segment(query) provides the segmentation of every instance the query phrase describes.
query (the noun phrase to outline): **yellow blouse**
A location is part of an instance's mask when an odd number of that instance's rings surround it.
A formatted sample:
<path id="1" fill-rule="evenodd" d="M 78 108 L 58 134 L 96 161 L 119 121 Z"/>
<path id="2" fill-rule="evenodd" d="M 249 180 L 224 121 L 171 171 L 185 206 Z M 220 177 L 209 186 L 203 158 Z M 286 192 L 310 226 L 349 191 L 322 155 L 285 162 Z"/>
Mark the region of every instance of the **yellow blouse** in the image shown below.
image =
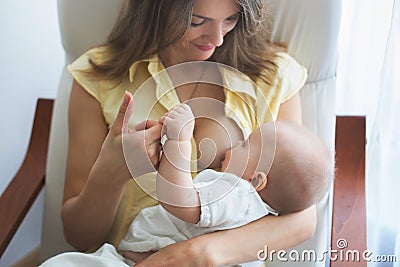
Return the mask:
<path id="1" fill-rule="evenodd" d="M 91 95 L 100 103 L 106 123 L 110 127 L 114 120 L 126 89 L 134 95 L 134 111 L 128 126 L 133 128 L 136 124 L 146 119 L 158 121 L 159 117 L 179 103 L 179 99 L 169 80 L 164 67 L 158 55 L 133 63 L 129 70 L 129 75 L 117 86 L 111 81 L 91 79 L 80 71 L 90 68 L 89 58 L 96 62 L 102 62 L 105 53 L 101 53 L 104 48 L 99 47 L 89 50 L 69 65 L 68 69 L 76 81 Z M 277 59 L 278 71 L 272 86 L 266 84 L 261 78 L 253 82 L 245 74 L 240 74 L 228 68 L 219 67 L 224 87 L 225 101 L 225 115 L 234 120 L 241 129 L 245 138 L 262 123 L 276 120 L 280 105 L 298 92 L 305 83 L 307 76 L 307 70 L 298 63 L 292 57 L 285 53 L 280 53 Z M 129 182 L 122 198 L 111 230 L 106 241 L 116 246 L 126 233 L 131 222 L 142 208 L 158 204 L 155 198 L 155 173 L 149 173 Z M 196 154 L 191 156 L 196 159 Z M 196 149 L 192 149 L 195 154 Z"/>

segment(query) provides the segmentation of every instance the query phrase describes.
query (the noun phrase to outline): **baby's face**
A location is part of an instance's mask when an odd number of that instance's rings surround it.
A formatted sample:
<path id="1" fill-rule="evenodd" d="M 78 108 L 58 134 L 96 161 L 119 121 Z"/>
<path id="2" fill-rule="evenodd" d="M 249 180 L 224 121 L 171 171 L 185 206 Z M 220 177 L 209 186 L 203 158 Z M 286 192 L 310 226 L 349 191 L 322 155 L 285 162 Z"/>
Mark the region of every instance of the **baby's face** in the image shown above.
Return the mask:
<path id="1" fill-rule="evenodd" d="M 261 131 L 258 129 L 250 135 L 249 140 L 240 141 L 231 148 L 226 151 L 224 159 L 221 164 L 221 171 L 226 172 L 232 173 L 247 180 L 251 180 L 257 168 L 261 153 L 262 145 Z"/>

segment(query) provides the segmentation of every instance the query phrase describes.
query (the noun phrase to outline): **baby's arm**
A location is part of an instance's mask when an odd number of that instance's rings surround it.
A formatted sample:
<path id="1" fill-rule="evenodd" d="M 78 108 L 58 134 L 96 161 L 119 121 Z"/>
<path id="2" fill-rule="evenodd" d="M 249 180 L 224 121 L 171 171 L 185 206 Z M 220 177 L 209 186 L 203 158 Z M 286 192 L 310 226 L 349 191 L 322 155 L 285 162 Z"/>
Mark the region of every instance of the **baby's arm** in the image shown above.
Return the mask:
<path id="1" fill-rule="evenodd" d="M 157 194 L 160 204 L 169 212 L 176 217 L 187 222 L 196 223 L 200 220 L 200 202 L 198 194 L 194 188 L 190 169 L 191 147 L 191 139 L 194 127 L 194 117 L 189 106 L 185 104 L 180 104 L 160 118 L 160 122 L 163 124 L 163 131 L 167 138 L 163 146 L 163 153 L 160 162 L 157 177 L 157 185 L 156 183 Z"/>

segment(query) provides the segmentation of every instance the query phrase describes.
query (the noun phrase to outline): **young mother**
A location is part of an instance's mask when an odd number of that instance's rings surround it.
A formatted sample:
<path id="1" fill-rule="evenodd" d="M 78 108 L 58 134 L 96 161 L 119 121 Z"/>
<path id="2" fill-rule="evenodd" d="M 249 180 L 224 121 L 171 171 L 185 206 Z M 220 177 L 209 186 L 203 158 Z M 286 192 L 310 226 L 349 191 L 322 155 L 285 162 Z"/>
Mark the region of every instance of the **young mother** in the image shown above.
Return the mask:
<path id="1" fill-rule="evenodd" d="M 270 42 L 266 25 L 265 8 L 262 0 L 128 0 L 105 45 L 90 50 L 68 67 L 75 80 L 71 93 L 69 115 L 69 150 L 62 215 L 65 235 L 68 242 L 81 251 L 95 250 L 106 242 L 116 245 L 124 236 L 132 220 L 142 208 L 158 203 L 131 178 L 146 177 L 145 182 L 155 179 L 154 169 L 158 164 L 161 126 L 152 121 L 180 102 L 200 97 L 223 103 L 222 107 L 213 108 L 209 118 L 198 116 L 195 126 L 194 139 L 198 149 L 201 140 L 213 140 L 215 150 L 203 149 L 199 165 L 216 168 L 225 151 L 237 141 L 242 140 L 257 126 L 255 122 L 265 123 L 271 120 L 288 120 L 301 123 L 301 113 L 299 92 L 306 79 L 306 70 L 292 58 Z M 277 217 L 268 216 L 240 228 L 209 234 L 171 245 L 153 254 L 137 266 L 221 266 L 256 260 L 258 251 L 266 245 L 272 250 L 287 249 L 311 237 L 316 227 L 316 210 L 314 206 L 301 212 Z M 135 94 L 142 83 L 166 68 L 190 61 L 210 61 L 228 65 L 247 75 L 259 88 L 244 86 L 239 88 L 207 83 L 194 83 L 177 86 L 167 98 L 160 99 L 164 79 L 153 79 L 153 86 L 133 100 L 125 91 Z M 234 84 L 238 80 L 231 74 L 217 76 L 225 85 Z M 133 151 L 127 159 L 128 167 L 124 155 L 124 151 Z M 229 106 L 235 116 L 227 113 L 224 105 Z M 246 105 L 239 103 L 244 99 L 248 100 Z M 143 124 L 135 125 L 143 120 L 149 120 Z M 124 149 L 122 145 L 122 134 L 124 134 Z M 149 118 L 148 109 L 153 112 Z M 207 155 L 209 150 L 214 155 Z"/>

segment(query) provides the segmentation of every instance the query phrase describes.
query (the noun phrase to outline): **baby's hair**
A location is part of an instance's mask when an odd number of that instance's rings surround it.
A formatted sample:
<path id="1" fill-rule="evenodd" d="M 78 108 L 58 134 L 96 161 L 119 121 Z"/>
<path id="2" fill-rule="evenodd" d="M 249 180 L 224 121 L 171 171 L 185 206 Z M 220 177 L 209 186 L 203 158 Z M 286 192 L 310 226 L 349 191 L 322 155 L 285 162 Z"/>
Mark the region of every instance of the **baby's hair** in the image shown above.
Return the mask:
<path id="1" fill-rule="evenodd" d="M 276 122 L 276 150 L 271 169 L 268 174 L 268 181 L 265 189 L 259 192 L 264 201 L 281 214 L 284 214 L 303 210 L 320 201 L 326 193 L 333 179 L 334 173 L 333 162 L 331 154 L 321 140 L 304 127 L 298 124 L 287 122 Z"/>

